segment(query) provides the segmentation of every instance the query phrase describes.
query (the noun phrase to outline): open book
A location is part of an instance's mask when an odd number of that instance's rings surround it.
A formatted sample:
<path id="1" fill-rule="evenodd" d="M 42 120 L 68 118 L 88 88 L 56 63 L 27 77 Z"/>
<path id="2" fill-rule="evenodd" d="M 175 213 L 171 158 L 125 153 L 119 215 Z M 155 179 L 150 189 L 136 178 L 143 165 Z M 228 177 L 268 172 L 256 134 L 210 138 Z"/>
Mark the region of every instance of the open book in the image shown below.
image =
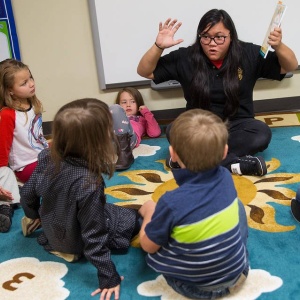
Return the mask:
<path id="1" fill-rule="evenodd" d="M 268 43 L 268 38 L 270 34 L 270 32 L 274 30 L 275 27 L 280 27 L 284 14 L 286 10 L 287 6 L 280 1 L 277 4 L 276 8 L 267 32 L 264 40 L 260 50 L 260 53 L 265 59 L 271 47 Z"/>

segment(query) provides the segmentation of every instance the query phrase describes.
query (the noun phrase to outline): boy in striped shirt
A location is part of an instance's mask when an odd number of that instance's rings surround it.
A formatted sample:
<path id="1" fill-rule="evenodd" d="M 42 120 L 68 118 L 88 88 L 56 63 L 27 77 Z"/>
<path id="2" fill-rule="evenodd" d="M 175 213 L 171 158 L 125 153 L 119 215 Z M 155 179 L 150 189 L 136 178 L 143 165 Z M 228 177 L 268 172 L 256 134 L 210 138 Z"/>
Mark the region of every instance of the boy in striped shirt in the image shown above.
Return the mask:
<path id="1" fill-rule="evenodd" d="M 170 134 L 170 152 L 172 160 L 178 163 L 182 169 L 172 169 L 178 188 L 163 195 L 156 204 L 152 201 L 148 201 L 139 211 L 144 218 L 140 233 L 140 240 L 142 248 L 148 253 L 147 262 L 150 267 L 164 276 L 168 284 L 177 292 L 187 297 L 195 299 L 208 299 L 225 296 L 240 288 L 248 274 L 249 266 L 246 245 L 248 233 L 247 219 L 243 205 L 237 196 L 231 173 L 225 168 L 220 166 L 220 162 L 226 157 L 228 149 L 227 143 L 228 135 L 226 124 L 217 116 L 210 112 L 199 109 L 193 109 L 183 113 L 173 123 Z"/>

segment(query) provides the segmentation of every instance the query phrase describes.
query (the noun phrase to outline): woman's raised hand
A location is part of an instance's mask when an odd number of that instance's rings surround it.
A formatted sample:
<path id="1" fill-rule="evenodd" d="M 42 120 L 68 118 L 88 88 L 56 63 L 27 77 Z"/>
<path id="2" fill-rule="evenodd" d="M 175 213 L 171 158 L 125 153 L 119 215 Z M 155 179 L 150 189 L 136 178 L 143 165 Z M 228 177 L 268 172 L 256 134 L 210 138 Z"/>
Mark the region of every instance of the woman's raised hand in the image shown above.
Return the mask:
<path id="1" fill-rule="evenodd" d="M 159 32 L 156 39 L 156 44 L 159 48 L 163 49 L 171 47 L 180 43 L 184 41 L 181 39 L 174 40 L 174 36 L 175 34 L 182 24 L 181 22 L 177 22 L 177 19 L 174 19 L 168 18 L 164 23 L 163 25 L 161 21 L 159 24 Z"/>

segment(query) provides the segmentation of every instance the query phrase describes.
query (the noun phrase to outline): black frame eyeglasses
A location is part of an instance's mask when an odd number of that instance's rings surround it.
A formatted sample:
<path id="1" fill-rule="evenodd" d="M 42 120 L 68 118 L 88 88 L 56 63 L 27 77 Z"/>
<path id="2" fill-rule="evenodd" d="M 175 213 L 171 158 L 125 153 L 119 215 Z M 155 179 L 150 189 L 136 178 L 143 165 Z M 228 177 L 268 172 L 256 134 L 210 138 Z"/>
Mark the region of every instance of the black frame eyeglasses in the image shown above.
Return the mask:
<path id="1" fill-rule="evenodd" d="M 218 36 L 210 37 L 207 35 L 199 35 L 200 41 L 203 45 L 208 45 L 210 44 L 212 40 L 216 43 L 214 44 L 220 45 L 224 44 L 226 39 L 229 35 L 229 34 L 226 36 L 220 36 L 222 35 Z"/>

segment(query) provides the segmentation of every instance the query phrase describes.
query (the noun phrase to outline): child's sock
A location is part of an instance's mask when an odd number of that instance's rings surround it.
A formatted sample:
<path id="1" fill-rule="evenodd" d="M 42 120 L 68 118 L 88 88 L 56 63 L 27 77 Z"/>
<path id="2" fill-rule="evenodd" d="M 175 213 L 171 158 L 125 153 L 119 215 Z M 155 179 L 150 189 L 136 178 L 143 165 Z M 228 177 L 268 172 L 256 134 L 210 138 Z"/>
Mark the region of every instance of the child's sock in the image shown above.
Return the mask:
<path id="1" fill-rule="evenodd" d="M 55 251 L 50 251 L 50 253 L 55 255 L 61 258 L 62 258 L 68 262 L 72 262 L 77 261 L 80 257 L 79 255 L 71 254 Z"/>
<path id="2" fill-rule="evenodd" d="M 31 234 L 35 231 L 41 227 L 41 223 L 40 219 L 31 219 L 25 216 L 24 216 L 21 221 L 21 224 L 24 237 L 25 236 L 27 236 Z"/>

